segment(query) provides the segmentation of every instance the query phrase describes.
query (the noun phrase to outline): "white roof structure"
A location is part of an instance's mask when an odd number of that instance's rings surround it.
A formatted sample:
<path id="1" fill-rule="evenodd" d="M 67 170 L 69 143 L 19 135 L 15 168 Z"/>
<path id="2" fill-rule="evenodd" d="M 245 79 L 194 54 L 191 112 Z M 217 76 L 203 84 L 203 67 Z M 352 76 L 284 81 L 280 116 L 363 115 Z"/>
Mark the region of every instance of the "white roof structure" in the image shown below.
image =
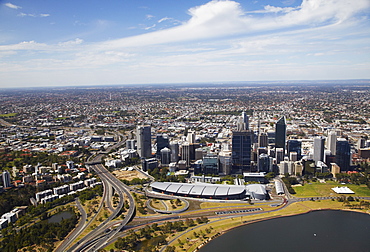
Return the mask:
<path id="1" fill-rule="evenodd" d="M 333 187 L 335 188 L 330 188 L 334 191 L 339 194 L 354 194 L 354 192 L 350 189 L 347 187 Z"/>
<path id="2" fill-rule="evenodd" d="M 265 196 L 267 193 L 264 185 L 256 184 L 252 184 L 244 186 L 227 185 L 215 184 L 207 184 L 201 183 L 193 184 L 185 183 L 163 182 L 154 182 L 150 184 L 152 188 L 160 191 L 164 191 L 170 193 L 174 193 L 185 196 L 190 195 L 194 196 L 217 197 L 226 197 L 241 195 L 252 195 L 256 198 L 260 198 L 257 195 Z"/>

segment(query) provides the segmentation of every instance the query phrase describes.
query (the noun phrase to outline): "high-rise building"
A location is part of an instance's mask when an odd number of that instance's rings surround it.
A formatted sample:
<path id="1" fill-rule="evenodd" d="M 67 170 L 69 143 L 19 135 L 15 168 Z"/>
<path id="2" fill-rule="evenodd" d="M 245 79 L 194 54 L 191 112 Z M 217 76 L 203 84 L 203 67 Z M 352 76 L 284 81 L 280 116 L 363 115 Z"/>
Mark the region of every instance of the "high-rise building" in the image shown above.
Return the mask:
<path id="1" fill-rule="evenodd" d="M 218 159 L 217 155 L 207 154 L 203 159 L 202 170 L 203 174 L 217 174 L 218 176 L 219 170 L 218 163 Z"/>
<path id="2" fill-rule="evenodd" d="M 196 135 L 195 132 L 189 131 L 187 135 L 187 140 L 189 143 L 190 144 L 194 144 L 196 139 Z"/>
<path id="3" fill-rule="evenodd" d="M 350 167 L 351 159 L 351 151 L 349 143 L 346 139 L 342 138 L 338 138 L 337 140 L 336 149 L 336 163 L 340 168 L 341 171 L 348 171 Z"/>
<path id="4" fill-rule="evenodd" d="M 6 188 L 12 187 L 11 186 L 11 181 L 10 174 L 7 170 L 2 173 L 3 187 Z"/>
<path id="5" fill-rule="evenodd" d="M 126 148 L 127 150 L 134 149 L 135 149 L 135 140 L 134 139 L 130 139 L 126 141 Z"/>
<path id="6" fill-rule="evenodd" d="M 229 146 L 229 144 L 223 144 L 222 149 L 219 153 L 219 172 L 223 174 L 224 175 L 228 175 L 231 173 L 232 161 L 232 152 Z"/>
<path id="7" fill-rule="evenodd" d="M 296 161 L 300 160 L 302 156 L 301 157 L 302 150 L 301 146 L 301 142 L 297 140 L 288 140 L 287 145 L 287 152 L 289 157 L 291 152 L 296 152 L 297 154 L 297 160 L 294 161 Z"/>
<path id="8" fill-rule="evenodd" d="M 170 143 L 171 155 L 171 162 L 175 162 L 176 163 L 179 159 L 179 145 L 177 141 L 174 141 Z"/>
<path id="9" fill-rule="evenodd" d="M 286 120 L 285 116 L 283 116 L 276 122 L 275 135 L 275 148 L 283 148 L 284 150 L 284 154 L 285 156 L 286 132 Z"/>
<path id="10" fill-rule="evenodd" d="M 271 170 L 270 165 L 270 158 L 267 154 L 263 153 L 259 155 L 258 162 L 258 172 L 269 172 Z"/>
<path id="11" fill-rule="evenodd" d="M 316 165 L 318 161 L 323 161 L 324 157 L 324 150 L 325 142 L 325 138 L 321 137 L 316 137 L 314 138 L 313 153 L 313 159 L 315 162 Z"/>
<path id="12" fill-rule="evenodd" d="M 268 147 L 268 137 L 267 133 L 263 132 L 259 134 L 258 139 L 258 146 L 261 147 Z"/>
<path id="13" fill-rule="evenodd" d="M 161 156 L 161 150 L 164 148 L 169 148 L 169 138 L 167 134 L 157 134 L 156 138 L 156 142 L 157 148 L 156 154 L 158 158 Z"/>
<path id="14" fill-rule="evenodd" d="M 327 147 L 328 151 L 329 149 L 331 153 L 331 155 L 336 155 L 336 141 L 337 137 L 335 132 L 333 131 L 331 131 L 328 136 Z"/>
<path id="15" fill-rule="evenodd" d="M 171 158 L 171 150 L 169 148 L 165 147 L 166 148 L 161 149 L 160 153 L 161 161 L 162 166 L 168 166 L 170 164 Z"/>
<path id="16" fill-rule="evenodd" d="M 233 168 L 236 169 L 240 169 L 243 171 L 250 171 L 251 160 L 252 140 L 253 135 L 251 131 L 234 131 L 232 134 L 232 156 Z"/>
<path id="17" fill-rule="evenodd" d="M 137 131 L 137 151 L 140 157 L 143 158 L 148 158 L 152 156 L 151 141 L 151 127 L 149 126 L 138 126 Z"/>
<path id="18" fill-rule="evenodd" d="M 247 112 L 242 112 L 241 116 L 238 118 L 237 125 L 237 131 L 244 131 L 249 129 L 249 118 L 247 114 L 245 113 Z"/>

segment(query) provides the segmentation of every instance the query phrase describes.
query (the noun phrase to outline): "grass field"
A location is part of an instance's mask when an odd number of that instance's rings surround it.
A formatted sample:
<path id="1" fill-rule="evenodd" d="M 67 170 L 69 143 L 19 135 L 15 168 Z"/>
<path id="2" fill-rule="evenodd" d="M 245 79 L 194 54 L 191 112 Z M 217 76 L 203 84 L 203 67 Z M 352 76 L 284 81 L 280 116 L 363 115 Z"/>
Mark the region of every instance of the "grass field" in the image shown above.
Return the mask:
<path id="1" fill-rule="evenodd" d="M 327 181 L 326 183 L 314 182 L 310 184 L 306 184 L 303 186 L 298 187 L 294 187 L 295 192 L 297 193 L 293 196 L 299 197 L 303 197 L 330 196 L 340 196 L 340 194 L 336 194 L 331 188 L 338 186 L 340 187 L 342 186 L 346 186 L 356 193 L 352 196 L 365 196 L 369 197 L 370 195 L 370 189 L 365 185 L 355 185 L 349 184 L 343 185 L 339 183 L 332 181 Z"/>
<path id="2" fill-rule="evenodd" d="M 17 113 L 9 113 L 7 114 L 0 114 L 0 118 L 4 118 L 13 117 L 17 115 Z"/>

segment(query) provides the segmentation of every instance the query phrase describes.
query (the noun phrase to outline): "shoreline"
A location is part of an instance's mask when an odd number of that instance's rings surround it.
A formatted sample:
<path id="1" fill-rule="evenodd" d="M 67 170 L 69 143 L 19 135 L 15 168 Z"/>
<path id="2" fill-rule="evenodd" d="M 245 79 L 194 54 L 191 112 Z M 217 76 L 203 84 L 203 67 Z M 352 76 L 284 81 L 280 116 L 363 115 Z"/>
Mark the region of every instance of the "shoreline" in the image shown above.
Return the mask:
<path id="1" fill-rule="evenodd" d="M 202 247 L 216 238 L 221 236 L 226 233 L 231 231 L 236 228 L 255 223 L 274 219 L 288 217 L 300 215 L 305 214 L 307 214 L 311 212 L 320 211 L 338 211 L 355 212 L 370 215 L 370 213 L 364 212 L 356 209 L 352 209 L 344 208 L 346 209 L 326 208 L 319 208 L 317 209 L 309 209 L 305 212 L 299 213 L 286 214 L 282 215 L 267 217 L 261 219 L 257 219 L 248 221 L 243 221 L 243 223 L 227 229 L 217 233 L 211 237 L 204 241 L 193 250 L 190 250 L 194 252 L 195 252 L 200 250 Z"/>

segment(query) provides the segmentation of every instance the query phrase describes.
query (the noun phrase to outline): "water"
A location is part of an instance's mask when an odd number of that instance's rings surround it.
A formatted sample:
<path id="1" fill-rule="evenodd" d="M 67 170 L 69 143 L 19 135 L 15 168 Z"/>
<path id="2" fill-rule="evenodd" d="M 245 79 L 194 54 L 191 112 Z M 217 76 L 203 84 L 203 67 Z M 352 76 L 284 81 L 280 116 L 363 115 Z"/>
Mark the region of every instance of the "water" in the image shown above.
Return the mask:
<path id="1" fill-rule="evenodd" d="M 74 214 L 69 211 L 65 211 L 58 213 L 54 215 L 48 219 L 48 223 L 58 223 L 62 221 L 64 219 L 68 219 L 72 217 L 73 215 Z"/>
<path id="2" fill-rule="evenodd" d="M 225 252 L 230 251 L 234 252 L 265 251 L 330 251 L 342 252 L 354 251 L 359 252 L 364 251 L 370 251 L 370 215 L 353 212 L 335 211 L 317 211 L 306 214 L 269 220 L 246 225 L 232 230 L 206 244 L 199 252 Z"/>

